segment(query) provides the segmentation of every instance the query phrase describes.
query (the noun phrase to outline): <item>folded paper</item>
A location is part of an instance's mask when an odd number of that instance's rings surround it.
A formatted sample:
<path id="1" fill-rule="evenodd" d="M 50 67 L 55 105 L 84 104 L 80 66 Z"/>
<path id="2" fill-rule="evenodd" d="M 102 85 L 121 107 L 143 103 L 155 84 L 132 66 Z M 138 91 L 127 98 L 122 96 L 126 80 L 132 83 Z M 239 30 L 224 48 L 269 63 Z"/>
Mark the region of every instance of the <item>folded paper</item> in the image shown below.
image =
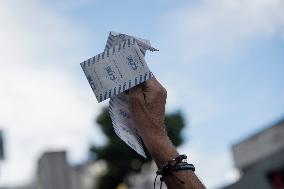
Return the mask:
<path id="1" fill-rule="evenodd" d="M 153 77 L 153 75 L 146 63 L 144 57 L 147 50 L 154 51 L 158 51 L 150 45 L 150 41 L 115 32 L 110 32 L 103 52 L 81 63 L 81 66 L 92 89 L 99 103 L 109 98 L 110 98 L 109 105 L 109 111 L 112 121 L 115 133 L 129 146 L 139 154 L 146 158 L 141 139 L 134 127 L 132 119 L 129 111 L 128 96 L 125 91 Z"/>

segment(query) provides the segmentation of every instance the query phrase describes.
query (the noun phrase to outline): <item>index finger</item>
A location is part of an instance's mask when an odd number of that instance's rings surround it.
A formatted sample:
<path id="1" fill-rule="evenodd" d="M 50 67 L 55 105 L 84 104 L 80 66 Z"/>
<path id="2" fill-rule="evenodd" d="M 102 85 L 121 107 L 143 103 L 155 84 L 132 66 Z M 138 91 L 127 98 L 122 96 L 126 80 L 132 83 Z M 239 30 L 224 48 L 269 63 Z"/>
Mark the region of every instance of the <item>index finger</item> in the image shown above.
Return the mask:
<path id="1" fill-rule="evenodd" d="M 154 76 L 153 78 L 148 80 L 143 83 L 142 88 L 144 92 L 146 92 L 158 90 L 163 89 L 163 87 Z"/>

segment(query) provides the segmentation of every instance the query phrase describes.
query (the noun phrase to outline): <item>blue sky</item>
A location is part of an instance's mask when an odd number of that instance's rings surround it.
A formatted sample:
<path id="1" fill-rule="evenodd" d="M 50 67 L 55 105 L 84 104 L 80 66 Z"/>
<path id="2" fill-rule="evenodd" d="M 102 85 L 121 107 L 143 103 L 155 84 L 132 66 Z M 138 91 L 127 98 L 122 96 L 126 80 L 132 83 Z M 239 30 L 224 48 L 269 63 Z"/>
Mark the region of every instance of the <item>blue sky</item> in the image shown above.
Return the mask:
<path id="1" fill-rule="evenodd" d="M 32 178 L 36 160 L 44 150 L 68 149 L 71 161 L 81 161 L 85 159 L 88 146 L 91 142 L 100 143 L 104 140 L 99 130 L 93 126 L 93 118 L 106 103 L 98 105 L 79 66 L 80 62 L 99 53 L 103 50 L 109 30 L 121 32 L 151 40 L 152 45 L 161 51 L 148 54 L 146 59 L 152 71 L 168 91 L 167 111 L 181 110 L 186 118 L 188 126 L 183 132 L 186 142 L 180 150 L 187 153 L 196 166 L 198 175 L 210 189 L 236 180 L 238 175 L 233 166 L 230 148 L 232 144 L 284 117 L 284 15 L 283 11 L 284 3 L 280 0 L 253 0 L 248 2 L 244 0 L 188 1 L 157 0 L 153 1 L 106 1 L 98 0 L 66 1 L 33 1 L 25 2 L 15 0 L 0 2 L 0 67 L 0 105 L 0 126 L 6 131 L 8 160 L 3 164 L 1 186 L 28 182 Z M 216 164 L 220 165 L 216 173 Z M 25 157 L 18 157 L 25 152 Z"/>

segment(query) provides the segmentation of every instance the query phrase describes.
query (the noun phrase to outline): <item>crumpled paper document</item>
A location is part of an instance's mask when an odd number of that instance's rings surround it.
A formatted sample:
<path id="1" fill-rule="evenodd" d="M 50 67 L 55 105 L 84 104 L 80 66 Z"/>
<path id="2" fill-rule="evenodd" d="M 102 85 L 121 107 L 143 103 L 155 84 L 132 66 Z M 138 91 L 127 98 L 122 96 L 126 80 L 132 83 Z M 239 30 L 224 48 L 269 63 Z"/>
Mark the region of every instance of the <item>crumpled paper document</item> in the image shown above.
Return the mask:
<path id="1" fill-rule="evenodd" d="M 126 144 L 142 156 L 146 158 L 145 152 L 143 148 L 142 141 L 136 130 L 135 130 L 131 116 L 129 112 L 128 95 L 125 91 L 135 86 L 140 84 L 153 77 L 153 75 L 146 63 L 144 57 L 147 50 L 154 51 L 158 50 L 152 47 L 149 40 L 139 38 L 115 32 L 110 32 L 103 52 L 81 63 L 81 66 L 92 89 L 98 101 L 101 102 L 109 98 L 110 98 L 109 105 L 109 113 L 112 120 L 114 131 Z"/>

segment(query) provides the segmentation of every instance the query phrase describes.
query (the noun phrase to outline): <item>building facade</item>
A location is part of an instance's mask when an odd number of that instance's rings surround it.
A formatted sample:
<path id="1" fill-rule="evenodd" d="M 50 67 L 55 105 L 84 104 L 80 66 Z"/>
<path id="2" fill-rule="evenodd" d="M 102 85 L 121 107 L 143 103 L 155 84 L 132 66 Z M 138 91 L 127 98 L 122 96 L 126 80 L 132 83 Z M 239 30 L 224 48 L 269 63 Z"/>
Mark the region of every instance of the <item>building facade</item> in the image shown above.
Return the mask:
<path id="1" fill-rule="evenodd" d="M 233 146 L 233 154 L 235 165 L 241 173 L 241 178 L 235 183 L 223 188 L 226 189 L 284 189 L 284 120 L 279 122 L 257 133 L 238 143 Z"/>
<path id="2" fill-rule="evenodd" d="M 70 189 L 71 187 L 71 178 L 69 174 L 71 170 L 66 160 L 66 152 L 49 152 L 44 154 L 43 154 L 38 163 L 38 180 L 37 178 L 38 185 L 38 189 L 54 189 L 58 188 L 63 189 Z"/>
<path id="3" fill-rule="evenodd" d="M 42 155 L 38 162 L 37 177 L 36 181 L 37 183 L 37 189 L 92 189 L 95 181 L 95 177 L 92 171 L 92 164 L 85 164 L 76 166 L 72 166 L 68 163 L 66 154 L 65 150 L 60 152 L 47 152 Z"/>

